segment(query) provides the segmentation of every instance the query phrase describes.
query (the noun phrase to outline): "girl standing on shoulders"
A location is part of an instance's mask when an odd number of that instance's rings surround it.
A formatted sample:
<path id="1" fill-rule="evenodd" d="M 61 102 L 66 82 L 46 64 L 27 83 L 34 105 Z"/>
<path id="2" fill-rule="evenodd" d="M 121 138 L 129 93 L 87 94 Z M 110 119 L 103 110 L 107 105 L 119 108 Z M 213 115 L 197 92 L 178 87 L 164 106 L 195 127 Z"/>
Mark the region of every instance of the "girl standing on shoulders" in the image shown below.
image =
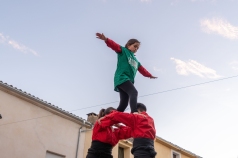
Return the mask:
<path id="1" fill-rule="evenodd" d="M 135 87 L 134 86 L 134 81 L 137 70 L 144 76 L 153 79 L 157 78 L 150 74 L 140 63 L 136 58 L 134 54 L 136 53 L 140 46 L 140 42 L 136 39 L 131 39 L 126 43 L 125 47 L 121 46 L 110 39 L 106 37 L 105 37 L 103 33 L 96 33 L 97 38 L 104 40 L 108 47 L 109 47 L 117 53 L 118 60 L 117 63 L 117 67 L 114 78 L 114 90 L 120 93 L 120 102 L 117 111 L 124 112 L 128 104 L 129 100 L 130 102 L 131 113 L 136 112 L 137 112 L 137 99 L 138 93 Z"/>

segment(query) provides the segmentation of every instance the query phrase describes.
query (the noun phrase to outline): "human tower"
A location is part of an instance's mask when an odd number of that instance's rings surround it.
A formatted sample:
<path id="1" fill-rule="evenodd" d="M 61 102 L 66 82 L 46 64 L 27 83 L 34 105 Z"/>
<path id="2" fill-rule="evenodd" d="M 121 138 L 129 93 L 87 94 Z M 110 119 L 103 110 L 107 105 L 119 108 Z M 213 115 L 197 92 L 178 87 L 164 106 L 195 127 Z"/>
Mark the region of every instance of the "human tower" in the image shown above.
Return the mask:
<path id="1" fill-rule="evenodd" d="M 98 119 L 93 128 L 92 141 L 91 146 L 88 150 L 86 158 L 112 158 L 112 148 L 122 139 L 133 138 L 133 146 L 131 152 L 134 156 L 134 158 L 155 158 L 156 153 L 154 149 L 154 141 L 156 134 L 153 118 L 146 113 L 147 109 L 145 105 L 141 103 L 137 103 L 138 93 L 134 85 L 134 79 L 138 70 L 143 76 L 153 79 L 157 78 L 150 74 L 141 64 L 136 58 L 135 55 L 140 46 L 140 42 L 136 39 L 130 39 L 124 47 L 118 44 L 112 40 L 108 38 L 102 33 L 96 33 L 97 38 L 104 41 L 108 47 L 115 51 L 117 55 L 117 67 L 114 78 L 114 91 L 119 92 L 120 100 L 119 105 L 116 110 L 112 107 L 105 109 L 101 109 L 98 116 Z M 131 113 L 126 113 L 124 112 L 128 105 L 129 102 Z"/>

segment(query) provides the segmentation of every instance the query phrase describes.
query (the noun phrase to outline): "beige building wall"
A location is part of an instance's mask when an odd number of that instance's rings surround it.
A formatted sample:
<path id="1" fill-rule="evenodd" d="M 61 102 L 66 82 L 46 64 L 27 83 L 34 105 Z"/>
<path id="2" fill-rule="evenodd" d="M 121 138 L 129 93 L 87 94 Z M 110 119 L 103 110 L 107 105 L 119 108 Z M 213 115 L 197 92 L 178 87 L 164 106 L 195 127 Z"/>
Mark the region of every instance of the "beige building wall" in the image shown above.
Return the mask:
<path id="1" fill-rule="evenodd" d="M 54 153 L 60 155 L 56 158 L 85 158 L 87 154 L 88 149 L 91 145 L 92 137 L 92 131 L 90 123 L 86 122 L 83 120 L 67 114 L 63 111 L 48 105 L 49 104 L 42 101 L 37 101 L 38 98 L 32 97 L 25 93 L 19 92 L 17 90 L 4 87 L 0 82 L 0 113 L 3 117 L 0 121 L 0 158 L 46 158 L 47 152 Z M 158 137 L 155 140 L 155 149 L 157 153 L 156 158 L 174 158 L 172 152 L 177 154 L 176 158 L 202 158 L 198 156 Z M 127 140 L 121 140 L 113 149 L 112 153 L 114 158 L 118 158 L 118 151 L 119 147 L 124 148 L 124 158 L 133 158 L 133 156 L 130 152 L 133 144 Z"/>
<path id="2" fill-rule="evenodd" d="M 156 137 L 155 141 L 154 145 L 155 143 L 155 150 L 157 151 L 157 155 L 156 158 L 173 158 L 173 153 L 177 155 L 176 158 L 201 158 L 201 157 L 193 153 L 182 148 L 167 141 L 161 138 L 157 137 Z"/>
<path id="3" fill-rule="evenodd" d="M 154 144 L 155 151 L 157 152 L 156 158 L 202 158 L 184 149 L 165 140 L 159 137 L 156 137 Z M 132 142 L 128 140 L 121 140 L 117 145 L 113 147 L 112 154 L 114 158 L 118 158 L 119 154 L 119 148 L 123 148 L 124 152 L 124 158 L 134 158 L 134 157 L 131 153 L 132 146 Z M 85 130 L 85 134 L 84 153 L 84 157 L 86 157 L 88 149 L 90 148 L 92 139 L 92 129 L 88 130 Z"/>
<path id="4" fill-rule="evenodd" d="M 165 142 L 167 143 L 161 143 L 161 139 L 160 141 L 157 137 L 154 143 L 154 146 L 157 153 L 156 158 L 174 158 L 173 155 L 173 153 L 175 153 L 177 154 L 176 158 L 197 158 L 199 157 L 195 155 L 182 149 L 177 147 L 178 146 L 173 146 L 172 144 Z M 124 158 L 133 158 L 133 156 L 130 151 L 131 151 L 132 145 L 132 143 L 126 140 L 121 140 L 118 144 L 113 150 L 116 151 L 117 149 L 117 152 L 115 152 L 113 153 L 113 157 L 117 158 L 118 157 L 118 148 L 119 146 L 124 148 Z"/>
<path id="5" fill-rule="evenodd" d="M 120 141 L 117 145 L 113 147 L 112 154 L 114 158 L 118 158 L 118 150 L 119 146 L 123 148 L 124 148 L 124 158 L 133 158 L 133 156 L 134 155 L 130 154 L 131 146 L 132 148 L 132 143 L 127 141 Z M 88 130 L 84 132 L 86 133 L 85 136 L 86 140 L 85 138 L 84 148 L 84 158 L 86 157 L 88 149 L 90 148 L 92 140 L 92 130 Z"/>
<path id="6" fill-rule="evenodd" d="M 198 156 L 181 148 L 170 143 L 162 139 L 158 138 L 156 138 L 154 144 L 155 149 L 157 153 L 156 158 L 174 158 L 172 153 L 176 153 L 177 154 L 176 158 L 202 158 Z M 134 158 L 132 154 L 131 155 L 132 142 L 131 142 L 127 140 L 122 140 L 115 146 L 114 147 L 112 151 L 112 154 L 114 158 L 118 158 L 118 151 L 119 147 L 125 148 L 124 149 L 124 158 Z M 91 146 L 91 141 L 92 141 L 91 137 L 92 135 L 92 131 L 88 131 L 87 135 L 85 136 L 87 137 L 85 143 L 84 157 L 86 157 L 88 148 Z"/>
<path id="7" fill-rule="evenodd" d="M 115 154 L 112 156 L 117 157 L 118 157 L 118 152 L 119 146 L 120 147 L 124 149 L 124 158 L 134 158 L 134 157 L 131 153 L 132 143 L 126 140 L 121 140 L 113 150 L 116 151 L 118 151 L 116 152 L 112 153 Z"/>
<path id="8" fill-rule="evenodd" d="M 20 98 L 13 95 L 5 92 L 0 89 L 0 113 L 3 117 L 0 121 L 0 158 L 46 158 L 46 152 L 49 151 L 59 154 L 68 158 L 76 158 L 76 154 L 79 131 L 80 127 L 82 126 L 73 119 L 65 115 L 59 113 L 52 110 L 52 112 L 42 108 L 43 106 L 38 103 L 34 104 L 31 100 L 24 97 Z M 83 153 L 78 151 L 78 158 L 83 158 Z M 79 148 L 83 148 L 84 143 L 80 142 Z M 82 136 L 83 139 L 83 133 Z"/>
<path id="9" fill-rule="evenodd" d="M 83 157 L 86 158 L 87 152 L 91 145 L 92 139 L 92 130 L 88 130 L 84 132 L 85 134 L 85 139 L 86 137 L 84 144 L 84 153 L 83 151 L 84 155 Z"/>

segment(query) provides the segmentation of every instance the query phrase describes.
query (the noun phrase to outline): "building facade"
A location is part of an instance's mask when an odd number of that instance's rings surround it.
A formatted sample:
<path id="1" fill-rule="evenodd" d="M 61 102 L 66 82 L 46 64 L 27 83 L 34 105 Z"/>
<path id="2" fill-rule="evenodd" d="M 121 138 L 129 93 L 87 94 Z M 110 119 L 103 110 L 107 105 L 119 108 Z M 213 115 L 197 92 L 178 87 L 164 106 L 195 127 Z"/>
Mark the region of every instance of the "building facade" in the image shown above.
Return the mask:
<path id="1" fill-rule="evenodd" d="M 157 153 L 156 158 L 201 158 L 201 157 L 195 154 L 176 145 L 161 138 L 157 136 L 155 140 L 154 141 L 154 146 Z M 126 140 L 121 140 L 113 149 L 112 153 L 114 158 L 133 158 L 133 156 L 131 153 L 133 138 Z M 85 136 L 84 153 L 84 157 L 86 157 L 88 148 L 90 147 L 92 139 L 91 140 L 92 134 L 92 130 L 87 130 Z M 92 124 L 94 124 L 97 119 L 95 119 L 95 113 L 90 113 L 89 115 L 88 113 L 88 118 L 87 120 Z"/>
<path id="2" fill-rule="evenodd" d="M 88 114 L 88 119 L 86 120 L 70 113 L 25 92 L 12 86 L 0 81 L 0 157 L 3 158 L 85 158 L 87 154 L 87 151 L 91 144 L 91 141 L 93 124 L 97 119 L 97 114 L 93 113 Z M 155 142 L 155 149 L 157 152 L 156 158 L 200 158 L 200 157 L 159 137 L 156 137 Z M 113 158 L 133 158 L 130 152 L 132 145 L 131 139 L 127 140 L 121 140 L 113 149 Z"/>
<path id="3" fill-rule="evenodd" d="M 0 113 L 2 117 L 0 120 L 0 157 L 3 158 L 83 158 L 84 144 L 84 133 L 80 131 L 92 128 L 90 123 L 83 119 L 46 102 L 21 90 L 4 83 L 0 82 Z"/>

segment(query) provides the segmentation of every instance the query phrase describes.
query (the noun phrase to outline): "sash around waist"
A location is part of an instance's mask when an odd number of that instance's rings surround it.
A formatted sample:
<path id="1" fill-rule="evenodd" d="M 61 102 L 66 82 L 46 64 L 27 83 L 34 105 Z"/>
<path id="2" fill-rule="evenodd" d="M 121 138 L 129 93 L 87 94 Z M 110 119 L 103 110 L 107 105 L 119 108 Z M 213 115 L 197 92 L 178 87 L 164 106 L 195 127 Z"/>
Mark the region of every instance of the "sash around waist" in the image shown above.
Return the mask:
<path id="1" fill-rule="evenodd" d="M 154 149 L 154 140 L 147 138 L 134 138 L 133 143 L 133 147 L 131 151 L 131 152 L 135 157 L 138 156 L 148 156 L 152 158 L 154 158 L 157 153 L 156 152 Z"/>

